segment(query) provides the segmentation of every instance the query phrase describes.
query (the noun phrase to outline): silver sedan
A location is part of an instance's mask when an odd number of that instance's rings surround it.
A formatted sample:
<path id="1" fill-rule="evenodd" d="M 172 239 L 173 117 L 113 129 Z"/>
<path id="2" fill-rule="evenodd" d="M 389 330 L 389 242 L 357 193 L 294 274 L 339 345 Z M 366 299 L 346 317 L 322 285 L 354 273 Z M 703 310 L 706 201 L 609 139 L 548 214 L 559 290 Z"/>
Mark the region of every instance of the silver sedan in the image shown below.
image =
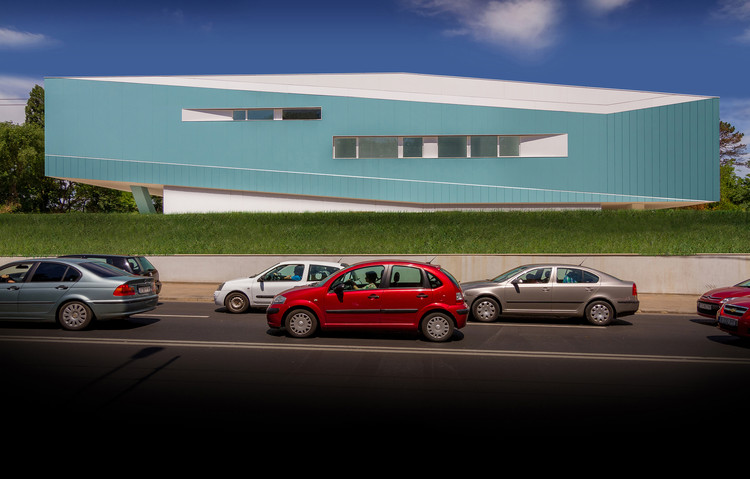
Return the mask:
<path id="1" fill-rule="evenodd" d="M 501 314 L 506 316 L 529 315 L 560 317 L 584 317 L 593 325 L 608 325 L 614 318 L 633 314 L 638 310 L 639 304 L 635 282 L 621 280 L 606 273 L 582 266 L 550 264 L 533 264 L 516 267 L 490 280 L 461 283 L 467 303 L 470 305 L 472 317 L 477 321 L 488 322 L 497 320 Z"/>

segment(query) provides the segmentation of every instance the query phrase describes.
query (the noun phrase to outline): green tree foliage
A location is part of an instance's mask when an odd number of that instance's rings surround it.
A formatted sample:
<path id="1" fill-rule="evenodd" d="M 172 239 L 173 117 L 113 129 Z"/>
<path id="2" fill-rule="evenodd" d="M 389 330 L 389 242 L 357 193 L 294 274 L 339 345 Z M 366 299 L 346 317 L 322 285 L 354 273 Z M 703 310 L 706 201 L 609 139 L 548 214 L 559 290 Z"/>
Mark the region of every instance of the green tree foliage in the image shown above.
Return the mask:
<path id="1" fill-rule="evenodd" d="M 720 122 L 720 201 L 712 205 L 712 209 L 746 210 L 750 208 L 750 177 L 737 175 L 737 167 L 748 166 L 746 145 L 742 141 L 745 134 L 737 131 L 735 127 L 726 122 Z"/>
<path id="2" fill-rule="evenodd" d="M 29 99 L 25 108 L 25 124 L 35 124 L 44 127 L 45 113 L 44 99 L 45 97 L 43 88 L 36 84 L 32 89 L 29 95 Z"/>

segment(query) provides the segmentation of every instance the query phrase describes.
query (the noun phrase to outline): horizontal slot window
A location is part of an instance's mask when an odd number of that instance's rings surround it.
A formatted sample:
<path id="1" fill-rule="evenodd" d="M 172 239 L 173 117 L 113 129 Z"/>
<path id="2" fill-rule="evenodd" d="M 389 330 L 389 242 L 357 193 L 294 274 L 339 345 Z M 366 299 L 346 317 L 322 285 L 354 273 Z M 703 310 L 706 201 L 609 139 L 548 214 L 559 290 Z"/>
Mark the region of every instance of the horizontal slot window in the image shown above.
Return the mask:
<path id="1" fill-rule="evenodd" d="M 182 109 L 182 121 L 262 121 L 285 120 L 322 120 L 322 109 L 318 107 L 301 107 L 297 108 L 231 108 L 209 109 Z"/>
<path id="2" fill-rule="evenodd" d="M 568 143 L 567 134 L 553 134 L 551 135 L 489 135 L 461 136 L 455 135 L 415 137 L 381 136 L 333 137 L 333 157 L 342 159 L 393 158 L 492 158 L 515 157 L 568 157 Z"/>

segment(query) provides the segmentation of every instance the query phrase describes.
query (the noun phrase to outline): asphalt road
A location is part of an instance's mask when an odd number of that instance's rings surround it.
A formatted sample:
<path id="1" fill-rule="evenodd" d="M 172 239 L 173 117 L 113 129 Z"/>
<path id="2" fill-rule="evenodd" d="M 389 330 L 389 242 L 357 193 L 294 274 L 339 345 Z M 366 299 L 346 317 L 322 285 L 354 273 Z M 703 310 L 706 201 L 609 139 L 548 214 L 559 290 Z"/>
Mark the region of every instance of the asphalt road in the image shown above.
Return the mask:
<path id="1" fill-rule="evenodd" d="M 580 320 L 519 319 L 490 324 L 470 323 L 447 343 L 430 343 L 413 334 L 336 333 L 300 340 L 269 330 L 262 313 L 231 315 L 211 304 L 166 302 L 152 312 L 126 320 L 96 324 L 98 328 L 81 332 L 67 332 L 48 322 L 0 321 L 0 375 L 3 411 L 12 411 L 20 423 L 16 435 L 36 431 L 91 430 L 101 436 L 142 430 L 156 436 L 183 431 L 202 434 L 252 431 L 252 435 L 324 432 L 345 433 L 349 437 L 377 431 L 425 437 L 450 432 L 466 437 L 495 436 L 501 431 L 503 437 L 610 437 L 617 434 L 659 435 L 704 440 L 706 427 L 713 435 L 742 425 L 750 389 L 750 343 L 720 332 L 711 322 L 692 315 L 638 314 L 620 319 L 608 327 L 593 327 Z"/>

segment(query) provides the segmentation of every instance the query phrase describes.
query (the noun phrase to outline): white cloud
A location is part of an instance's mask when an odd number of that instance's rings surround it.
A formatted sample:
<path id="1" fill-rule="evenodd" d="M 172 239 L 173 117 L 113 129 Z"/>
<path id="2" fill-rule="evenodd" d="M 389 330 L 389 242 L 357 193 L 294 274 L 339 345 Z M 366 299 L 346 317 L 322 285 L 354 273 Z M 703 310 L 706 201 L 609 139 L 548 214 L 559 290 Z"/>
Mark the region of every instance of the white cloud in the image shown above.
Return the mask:
<path id="1" fill-rule="evenodd" d="M 43 78 L 38 79 L 27 77 L 22 77 L 7 75 L 0 75 L 0 122 L 10 121 L 14 123 L 21 124 L 25 122 L 25 107 L 30 92 L 35 85 L 43 86 Z"/>
<path id="2" fill-rule="evenodd" d="M 48 37 L 43 34 L 24 32 L 8 28 L 0 27 L 0 48 L 17 48 L 41 45 L 49 41 Z"/>
<path id="3" fill-rule="evenodd" d="M 585 5 L 589 6 L 593 13 L 598 14 L 605 14 L 609 13 L 614 10 L 624 7 L 631 3 L 634 0 L 584 0 Z"/>
<path id="4" fill-rule="evenodd" d="M 719 0 L 719 6 L 716 12 L 718 16 L 740 19 L 750 19 L 750 0 Z"/>
<path id="5" fill-rule="evenodd" d="M 444 15 L 454 17 L 457 23 L 456 28 L 445 30 L 448 35 L 468 35 L 476 40 L 516 50 L 529 51 L 539 51 L 554 43 L 555 29 L 559 22 L 562 11 L 560 0 L 405 0 L 409 7 L 425 15 Z"/>

